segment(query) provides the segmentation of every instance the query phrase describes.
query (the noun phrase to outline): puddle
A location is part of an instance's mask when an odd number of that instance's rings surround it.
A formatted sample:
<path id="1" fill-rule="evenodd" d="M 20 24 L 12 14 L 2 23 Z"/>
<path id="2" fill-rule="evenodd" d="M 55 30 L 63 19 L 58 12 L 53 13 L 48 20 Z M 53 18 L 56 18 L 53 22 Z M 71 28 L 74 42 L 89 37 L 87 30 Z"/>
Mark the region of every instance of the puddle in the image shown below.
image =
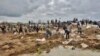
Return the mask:
<path id="1" fill-rule="evenodd" d="M 27 54 L 17 55 L 20 56 L 100 56 L 100 52 L 96 51 L 88 50 L 77 49 L 73 50 L 69 49 L 66 49 L 61 46 L 57 47 L 59 48 L 54 48 L 49 52 L 51 53 L 47 53 L 43 52 L 42 54 L 36 54 L 38 53 L 32 54 Z"/>

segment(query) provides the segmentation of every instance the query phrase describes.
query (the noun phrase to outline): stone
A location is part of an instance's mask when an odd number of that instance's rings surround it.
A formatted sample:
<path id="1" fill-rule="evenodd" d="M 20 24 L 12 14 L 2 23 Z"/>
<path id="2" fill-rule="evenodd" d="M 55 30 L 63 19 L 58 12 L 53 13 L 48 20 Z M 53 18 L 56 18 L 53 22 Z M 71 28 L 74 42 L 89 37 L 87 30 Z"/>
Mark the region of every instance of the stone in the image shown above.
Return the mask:
<path id="1" fill-rule="evenodd" d="M 64 46 L 65 48 L 74 50 L 76 48 L 73 46 Z"/>
<path id="2" fill-rule="evenodd" d="M 74 40 L 72 39 L 70 39 L 67 41 L 62 42 L 62 44 L 68 44 Z"/>
<path id="3" fill-rule="evenodd" d="M 5 45 L 1 48 L 6 49 L 10 48 L 10 46 L 9 45 Z"/>
<path id="4" fill-rule="evenodd" d="M 100 39 L 100 35 L 96 35 L 96 37 L 99 41 Z"/>
<path id="5" fill-rule="evenodd" d="M 87 44 L 83 43 L 81 43 L 82 48 L 86 48 L 89 47 Z"/>
<path id="6" fill-rule="evenodd" d="M 40 39 L 36 39 L 36 41 L 43 42 L 45 42 L 47 40 L 44 38 Z"/>

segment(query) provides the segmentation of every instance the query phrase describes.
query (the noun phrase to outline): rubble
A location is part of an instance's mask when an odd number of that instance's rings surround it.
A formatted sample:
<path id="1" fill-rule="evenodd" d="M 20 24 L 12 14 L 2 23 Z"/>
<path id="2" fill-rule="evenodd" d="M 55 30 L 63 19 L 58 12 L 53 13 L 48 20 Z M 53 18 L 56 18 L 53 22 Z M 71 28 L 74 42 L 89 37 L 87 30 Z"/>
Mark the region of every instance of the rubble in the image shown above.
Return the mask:
<path id="1" fill-rule="evenodd" d="M 74 37 L 77 35 L 75 33 L 70 33 L 72 34 L 69 36 Z"/>
<path id="2" fill-rule="evenodd" d="M 91 25 L 87 25 L 86 28 L 87 29 L 92 28 L 92 26 Z"/>
<path id="3" fill-rule="evenodd" d="M 68 40 L 64 39 L 63 35 L 64 37 L 64 32 L 61 28 L 59 32 L 61 34 L 56 34 L 55 35 L 56 31 L 52 31 L 53 33 L 53 35 L 49 38 L 47 40 L 44 34 L 45 33 L 30 33 L 23 35 L 22 34 L 16 35 L 17 34 L 13 35 L 9 35 L 11 36 L 6 35 L 0 36 L 0 42 L 1 40 L 0 45 L 0 55 L 5 56 L 17 56 L 18 54 L 27 53 L 38 53 L 38 52 L 40 53 L 42 51 L 47 51 L 47 53 L 51 51 L 49 50 L 52 49 L 54 47 L 56 47 L 60 45 L 63 45 L 65 48 L 72 49 L 72 50 L 76 48 L 89 49 L 100 49 L 100 28 L 99 30 L 95 28 L 93 28 L 89 26 L 87 26 L 87 27 L 82 30 L 84 30 L 82 35 L 79 35 L 77 32 L 76 34 L 77 30 L 76 28 L 72 30 L 72 33 L 70 35 L 70 39 L 66 39 Z M 74 27 L 76 27 L 75 25 Z"/>
<path id="4" fill-rule="evenodd" d="M 63 41 L 62 44 L 67 44 L 72 43 L 70 42 L 74 40 L 72 39 L 67 40 L 69 41 Z"/>
<path id="5" fill-rule="evenodd" d="M 64 46 L 65 48 L 74 50 L 76 48 L 73 46 Z"/>
<path id="6" fill-rule="evenodd" d="M 36 39 L 36 41 L 43 42 L 45 42 L 47 40 L 44 38 L 40 39 Z"/>
<path id="7" fill-rule="evenodd" d="M 100 39 L 100 35 L 96 35 L 96 37 L 99 41 Z"/>
<path id="8" fill-rule="evenodd" d="M 87 44 L 83 43 L 81 43 L 82 48 L 86 48 L 89 47 Z"/>
<path id="9" fill-rule="evenodd" d="M 1 48 L 4 49 L 9 49 L 11 47 L 9 45 L 5 45 Z"/>
<path id="10" fill-rule="evenodd" d="M 3 39 L 0 37 L 0 41 L 2 39 L 2 41 L 0 43 L 0 51 L 2 51 L 0 53 L 0 55 L 5 56 L 5 55 L 8 56 L 17 56 L 18 54 L 25 53 L 33 53 L 37 52 L 41 50 L 42 52 L 43 50 L 47 51 L 47 54 L 49 52 L 51 48 L 55 47 L 61 44 L 60 42 L 62 41 L 62 37 L 61 39 L 59 35 L 59 37 L 56 35 L 52 36 L 52 38 L 48 39 L 43 38 L 46 37 L 42 35 L 44 34 L 41 35 L 41 34 L 36 35 L 38 34 L 29 34 L 25 35 L 21 36 L 23 35 L 19 36 L 12 35 L 14 36 L 7 38 L 9 39 Z M 5 53 L 1 53 L 2 52 L 3 52 Z M 21 38 L 22 37 L 24 38 Z"/>

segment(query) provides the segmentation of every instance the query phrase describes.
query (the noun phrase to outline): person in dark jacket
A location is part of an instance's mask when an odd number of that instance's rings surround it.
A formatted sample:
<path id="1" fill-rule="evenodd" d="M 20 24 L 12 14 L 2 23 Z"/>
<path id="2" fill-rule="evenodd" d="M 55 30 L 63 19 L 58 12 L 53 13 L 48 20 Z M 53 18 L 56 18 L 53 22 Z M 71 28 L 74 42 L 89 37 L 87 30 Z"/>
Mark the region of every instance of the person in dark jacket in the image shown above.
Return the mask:
<path id="1" fill-rule="evenodd" d="M 3 27 L 0 27 L 2 31 L 3 34 L 7 33 L 6 32 L 6 26 L 1 26 Z"/>
<path id="2" fill-rule="evenodd" d="M 23 29 L 21 24 L 19 28 L 19 33 L 23 33 Z"/>
<path id="3" fill-rule="evenodd" d="M 70 35 L 69 37 L 70 32 L 67 28 L 65 29 L 66 39 L 69 39 Z"/>
<path id="4" fill-rule="evenodd" d="M 36 30 L 37 34 L 39 31 L 39 27 L 37 25 Z"/>

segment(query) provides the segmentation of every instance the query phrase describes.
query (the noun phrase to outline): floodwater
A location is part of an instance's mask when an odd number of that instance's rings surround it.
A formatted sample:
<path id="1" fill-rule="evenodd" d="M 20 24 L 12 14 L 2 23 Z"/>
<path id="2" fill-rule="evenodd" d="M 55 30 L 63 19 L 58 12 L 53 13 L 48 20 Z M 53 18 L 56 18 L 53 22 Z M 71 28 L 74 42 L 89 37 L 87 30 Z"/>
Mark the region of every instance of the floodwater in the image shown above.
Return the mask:
<path id="1" fill-rule="evenodd" d="M 97 50 L 93 51 L 95 50 L 89 50 L 75 49 L 75 50 L 63 48 L 64 47 L 60 46 L 56 48 L 53 48 L 50 52 L 50 53 L 43 52 L 42 54 L 36 54 L 38 53 L 32 54 L 33 53 L 29 54 L 25 54 L 19 55 L 17 56 L 100 56 L 100 51 L 95 51 Z"/>

